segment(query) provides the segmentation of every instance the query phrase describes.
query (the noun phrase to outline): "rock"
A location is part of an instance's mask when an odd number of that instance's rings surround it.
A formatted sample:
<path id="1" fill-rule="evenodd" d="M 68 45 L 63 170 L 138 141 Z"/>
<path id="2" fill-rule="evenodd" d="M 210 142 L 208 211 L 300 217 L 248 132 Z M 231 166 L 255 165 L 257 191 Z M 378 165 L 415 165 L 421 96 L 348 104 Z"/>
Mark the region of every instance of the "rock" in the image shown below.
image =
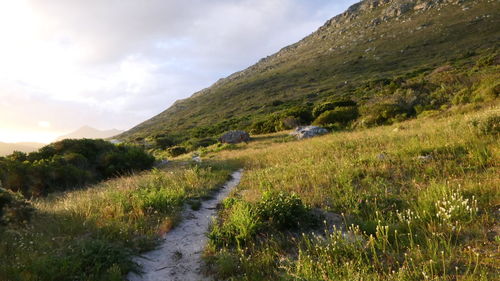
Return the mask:
<path id="1" fill-rule="evenodd" d="M 247 132 L 238 130 L 234 130 L 236 131 L 229 131 L 219 138 L 219 141 L 222 143 L 237 144 L 235 143 L 247 142 L 250 140 L 250 136 Z"/>
<path id="2" fill-rule="evenodd" d="M 192 157 L 192 159 L 194 162 L 201 163 L 202 161 L 200 156 L 196 154 L 195 153 Z"/>
<path id="3" fill-rule="evenodd" d="M 297 127 L 290 135 L 297 137 L 299 139 L 304 139 L 326 134 L 329 131 L 324 128 L 315 126 L 304 126 L 300 127 Z"/>
<path id="4" fill-rule="evenodd" d="M 387 159 L 387 155 L 385 153 L 381 153 L 377 155 L 377 159 L 381 161 Z"/>
<path id="5" fill-rule="evenodd" d="M 433 159 L 432 155 L 420 155 L 417 157 L 417 161 L 418 160 L 422 162 L 426 162 L 429 161 Z"/>
<path id="6" fill-rule="evenodd" d="M 158 168 L 166 166 L 169 162 L 167 159 L 163 159 L 161 160 L 160 160 L 155 163 L 155 167 L 159 167 Z"/>

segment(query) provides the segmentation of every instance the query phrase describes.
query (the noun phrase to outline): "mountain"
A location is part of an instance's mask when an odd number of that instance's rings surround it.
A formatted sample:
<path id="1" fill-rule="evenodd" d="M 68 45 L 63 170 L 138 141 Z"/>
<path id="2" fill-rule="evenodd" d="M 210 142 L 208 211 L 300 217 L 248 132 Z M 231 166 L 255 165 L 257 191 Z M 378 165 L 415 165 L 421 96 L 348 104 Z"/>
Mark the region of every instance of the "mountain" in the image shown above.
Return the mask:
<path id="1" fill-rule="evenodd" d="M 402 79 L 430 73 L 435 69 L 451 63 L 461 63 L 464 69 L 472 67 L 471 63 L 498 47 L 500 31 L 500 2 L 488 0 L 366 0 L 353 5 L 345 12 L 329 20 L 315 32 L 298 42 L 282 49 L 278 52 L 261 60 L 252 66 L 218 81 L 210 87 L 200 91 L 188 98 L 175 102 L 170 108 L 120 135 L 119 139 L 138 140 L 157 135 L 194 135 L 200 137 L 215 135 L 221 131 L 234 128 L 247 128 L 259 118 L 298 105 L 311 105 L 333 97 L 349 97 L 360 103 L 367 103 L 375 96 L 372 83 L 403 84 Z M 364 87 L 372 87 L 365 91 Z"/>
<path id="2" fill-rule="evenodd" d="M 112 137 L 124 132 L 116 129 L 106 130 L 100 130 L 87 126 L 83 126 L 77 130 L 68 134 L 58 137 L 57 140 L 70 139 L 80 139 L 84 138 L 93 139 L 104 139 Z"/>
<path id="3" fill-rule="evenodd" d="M 8 143 L 0 142 L 0 156 L 3 156 L 8 155 L 15 151 L 19 151 L 27 153 L 35 151 L 45 145 L 46 144 L 38 143 L 23 142 L 21 143 Z"/>

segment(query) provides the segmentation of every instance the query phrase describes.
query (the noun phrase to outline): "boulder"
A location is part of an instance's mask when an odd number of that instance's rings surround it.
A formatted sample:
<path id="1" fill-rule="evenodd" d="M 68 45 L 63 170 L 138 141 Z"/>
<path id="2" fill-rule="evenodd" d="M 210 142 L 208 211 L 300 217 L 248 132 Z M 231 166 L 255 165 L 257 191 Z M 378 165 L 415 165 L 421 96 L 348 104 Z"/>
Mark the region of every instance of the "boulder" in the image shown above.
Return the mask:
<path id="1" fill-rule="evenodd" d="M 247 142 L 250 140 L 250 136 L 247 132 L 238 130 L 233 130 L 235 131 L 230 131 L 226 133 L 219 138 L 219 141 L 222 143 L 237 144 L 235 143 Z"/>
<path id="2" fill-rule="evenodd" d="M 290 135 L 297 137 L 299 139 L 304 139 L 326 134 L 329 131 L 324 128 L 316 126 L 304 126 L 300 127 L 297 127 Z"/>

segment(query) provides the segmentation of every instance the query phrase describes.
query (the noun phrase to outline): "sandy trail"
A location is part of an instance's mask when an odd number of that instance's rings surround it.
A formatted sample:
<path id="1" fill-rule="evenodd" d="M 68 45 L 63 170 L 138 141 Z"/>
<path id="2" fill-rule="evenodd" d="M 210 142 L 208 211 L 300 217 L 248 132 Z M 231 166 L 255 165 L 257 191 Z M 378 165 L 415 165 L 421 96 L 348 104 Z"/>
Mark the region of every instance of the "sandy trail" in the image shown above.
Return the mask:
<path id="1" fill-rule="evenodd" d="M 234 187 L 238 185 L 242 176 L 242 170 L 238 170 L 232 174 L 232 179 L 225 183 L 224 187 L 220 190 L 214 198 L 203 202 L 201 207 L 197 212 L 186 206 L 182 214 L 183 219 L 179 225 L 165 235 L 164 240 L 158 249 L 144 254 L 134 260 L 142 266 L 144 272 L 143 276 L 131 273 L 126 277 L 130 281 L 188 281 L 211 280 L 202 274 L 201 270 L 203 263 L 201 256 L 207 241 L 206 233 L 208 229 L 212 217 L 216 215 L 216 207 L 229 193 Z"/>

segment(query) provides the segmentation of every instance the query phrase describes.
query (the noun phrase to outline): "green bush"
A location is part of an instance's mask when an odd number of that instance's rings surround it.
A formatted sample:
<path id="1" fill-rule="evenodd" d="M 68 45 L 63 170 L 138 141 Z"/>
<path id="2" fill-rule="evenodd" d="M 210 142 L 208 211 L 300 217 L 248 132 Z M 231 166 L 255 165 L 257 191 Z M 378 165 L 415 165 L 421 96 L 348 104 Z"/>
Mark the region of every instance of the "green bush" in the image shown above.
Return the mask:
<path id="1" fill-rule="evenodd" d="M 336 123 L 345 124 L 351 121 L 356 119 L 359 115 L 357 107 L 351 106 L 353 107 L 339 107 L 335 109 L 324 112 L 319 116 L 316 119 L 313 123 L 314 125 L 318 125 L 322 126 Z"/>
<path id="2" fill-rule="evenodd" d="M 252 204 L 240 200 L 236 201 L 232 201 L 228 210 L 227 209 L 228 214 L 226 217 L 224 222 L 220 224 L 216 223 L 212 225 L 211 230 L 208 236 L 212 245 L 219 246 L 234 246 L 238 245 L 241 246 L 246 244 L 257 234 L 262 230 L 262 222 L 257 215 L 254 207 Z"/>
<path id="3" fill-rule="evenodd" d="M 205 138 L 201 139 L 195 138 L 193 138 L 181 144 L 187 149 L 187 150 L 192 151 L 197 149 L 201 147 L 207 147 L 209 146 L 217 143 L 217 140 L 214 138 Z"/>
<path id="4" fill-rule="evenodd" d="M 45 195 L 50 192 L 67 190 L 76 188 L 115 176 L 151 168 L 155 159 L 141 148 L 135 146 L 117 145 L 101 140 L 82 139 L 78 140 L 67 139 L 41 148 L 39 151 L 26 154 L 17 152 L 4 158 L 0 158 L 0 178 L 4 188 L 21 193 L 28 197 Z"/>
<path id="5" fill-rule="evenodd" d="M 480 119 L 476 119 L 474 120 L 470 123 L 475 130 L 478 135 L 489 135 L 496 136 L 500 134 L 500 115 L 490 115 L 488 116 Z"/>
<path id="6" fill-rule="evenodd" d="M 378 104 L 366 104 L 360 108 L 362 119 L 362 124 L 368 127 L 386 124 L 390 124 L 397 120 L 405 119 L 407 112 L 408 114 L 408 109 L 399 104 L 393 103 L 380 103 Z"/>
<path id="7" fill-rule="evenodd" d="M 290 194 L 285 192 L 268 191 L 263 194 L 262 199 L 256 204 L 256 213 L 259 220 L 267 224 L 271 227 L 280 230 L 296 229 L 300 227 L 308 227 L 315 223 L 314 217 L 312 216 L 308 207 L 304 205 L 301 199 L 294 193 Z"/>
<path id="8" fill-rule="evenodd" d="M 183 154 L 187 153 L 187 149 L 181 146 L 175 146 L 167 149 L 167 152 L 170 156 L 175 157 L 176 157 Z"/>
<path id="9" fill-rule="evenodd" d="M 327 111 L 333 110 L 340 107 L 353 107 L 357 106 L 357 103 L 349 99 L 338 99 L 320 104 L 313 108 L 312 115 L 315 118 L 319 117 L 321 114 Z"/>
<path id="10" fill-rule="evenodd" d="M 114 244 L 109 241 L 96 239 L 86 239 L 82 240 L 77 240 L 70 245 L 59 254 L 47 255 L 35 261 L 30 267 L 29 271 L 33 272 L 36 276 L 43 276 L 50 279 L 43 280 L 56 280 L 60 281 L 71 280 L 122 280 L 122 277 L 129 272 L 139 272 L 139 266 L 131 260 L 132 254 L 131 250 L 122 245 Z"/>
<path id="11" fill-rule="evenodd" d="M 166 136 L 161 135 L 163 136 L 158 136 L 154 138 L 155 146 L 160 149 L 165 149 L 174 145 L 175 145 L 175 141 L 170 137 Z"/>
<path id="12" fill-rule="evenodd" d="M 26 201 L 22 197 L 22 196 L 0 187 L 0 226 L 4 225 L 2 226 L 13 224 L 19 224 L 24 223 L 29 221 L 34 210 L 34 208 Z"/>
<path id="13" fill-rule="evenodd" d="M 312 115 L 316 118 L 326 111 L 330 111 L 334 109 L 335 109 L 336 105 L 334 103 L 330 102 L 326 102 L 319 105 L 315 106 L 312 112 Z"/>

